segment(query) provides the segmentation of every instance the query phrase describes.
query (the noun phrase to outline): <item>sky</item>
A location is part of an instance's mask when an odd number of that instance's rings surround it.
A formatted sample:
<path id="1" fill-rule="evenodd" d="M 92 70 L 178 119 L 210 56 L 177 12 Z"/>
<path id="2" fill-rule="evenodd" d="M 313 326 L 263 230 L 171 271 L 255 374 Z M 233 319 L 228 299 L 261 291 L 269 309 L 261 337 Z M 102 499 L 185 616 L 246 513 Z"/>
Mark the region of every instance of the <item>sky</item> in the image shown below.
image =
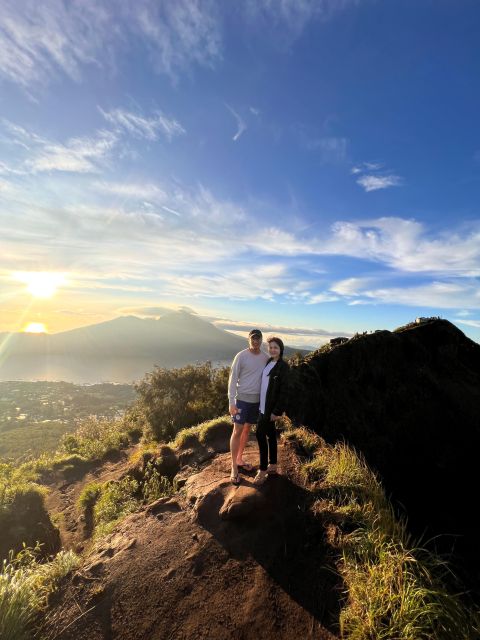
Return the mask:
<path id="1" fill-rule="evenodd" d="M 290 344 L 315 346 L 331 336 L 398 327 L 422 315 L 448 318 L 474 340 L 480 341 L 480 43 L 480 4 L 475 0 L 242 0 L 80 0 L 2 0 L 0 12 L 0 331 L 45 330 L 53 333 L 130 314 L 157 318 L 170 309 L 187 308 L 229 330 L 241 332 L 254 326 L 284 335 Z"/>

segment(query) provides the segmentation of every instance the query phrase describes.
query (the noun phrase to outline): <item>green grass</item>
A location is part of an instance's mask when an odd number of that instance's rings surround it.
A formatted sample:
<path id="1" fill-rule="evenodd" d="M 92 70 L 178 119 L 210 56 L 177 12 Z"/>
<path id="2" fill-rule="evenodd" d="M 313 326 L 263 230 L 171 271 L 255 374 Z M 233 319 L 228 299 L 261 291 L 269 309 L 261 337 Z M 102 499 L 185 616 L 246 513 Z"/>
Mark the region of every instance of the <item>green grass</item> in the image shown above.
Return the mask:
<path id="1" fill-rule="evenodd" d="M 39 495 L 42 499 L 47 494 L 48 490 L 34 482 L 28 475 L 24 476 L 21 472 L 21 468 L 16 468 L 8 464 L 0 464 L 0 524 L 3 516 L 8 514 L 18 500 L 26 499 L 33 494 Z"/>
<path id="2" fill-rule="evenodd" d="M 0 637 L 4 640 L 29 640 L 33 634 L 32 626 L 37 616 L 46 608 L 49 596 L 56 588 L 60 580 L 79 565 L 79 558 L 71 551 L 62 551 L 50 562 L 38 563 L 39 547 L 35 549 L 24 549 L 15 556 L 11 556 L 8 562 L 4 561 L 0 570 Z"/>
<path id="3" fill-rule="evenodd" d="M 180 449 L 201 444 L 206 444 L 216 428 L 224 424 L 231 426 L 231 421 L 230 416 L 226 415 L 214 419 L 203 422 L 195 426 L 183 429 L 177 434 L 171 446 L 175 449 Z"/>
<path id="4" fill-rule="evenodd" d="M 90 508 L 94 506 L 101 493 L 103 485 L 101 482 L 93 481 L 85 485 L 78 499 L 77 504 L 79 508 L 84 510 Z"/>
<path id="5" fill-rule="evenodd" d="M 306 454 L 301 469 L 306 482 L 319 496 L 313 507 L 314 512 L 321 513 L 327 524 L 327 537 L 338 553 L 338 571 L 345 585 L 345 600 L 339 619 L 341 637 L 347 640 L 451 640 L 479 638 L 479 613 L 466 607 L 461 597 L 451 591 L 452 575 L 445 562 L 413 541 L 407 529 L 406 521 L 397 517 L 377 476 L 370 470 L 363 457 L 343 443 L 328 445 L 308 430 L 303 428 L 289 431 L 283 437 L 297 442 Z"/>
<path id="6" fill-rule="evenodd" d="M 95 537 L 99 537 L 111 532 L 117 523 L 127 515 L 137 510 L 139 505 L 137 497 L 139 490 L 139 483 L 131 477 L 126 477 L 121 480 L 112 482 L 108 482 L 103 485 L 93 510 L 95 529 Z"/>
<path id="7" fill-rule="evenodd" d="M 171 496 L 176 492 L 175 488 L 167 478 L 159 474 L 153 463 L 149 462 L 146 467 L 143 478 L 139 481 L 129 476 L 117 481 L 110 481 L 103 483 L 92 482 L 85 487 L 78 501 L 79 506 L 84 509 L 93 507 L 94 538 L 97 539 L 110 533 L 120 521 L 129 514 L 138 510 L 143 504 L 152 502 L 160 497 Z"/>
<path id="8" fill-rule="evenodd" d="M 283 435 L 285 440 L 295 442 L 300 445 L 305 455 L 309 457 L 313 456 L 315 452 L 325 444 L 323 439 L 312 431 L 304 427 L 300 427 L 296 428 L 287 428 Z"/>

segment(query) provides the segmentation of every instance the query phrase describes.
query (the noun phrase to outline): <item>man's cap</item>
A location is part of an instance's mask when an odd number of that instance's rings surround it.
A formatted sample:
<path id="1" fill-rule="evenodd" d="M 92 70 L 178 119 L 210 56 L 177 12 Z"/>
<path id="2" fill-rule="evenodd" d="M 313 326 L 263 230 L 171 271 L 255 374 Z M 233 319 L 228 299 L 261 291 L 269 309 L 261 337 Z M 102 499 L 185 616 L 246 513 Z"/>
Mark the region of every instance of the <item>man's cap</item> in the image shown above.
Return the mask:
<path id="1" fill-rule="evenodd" d="M 249 332 L 248 337 L 257 337 L 262 338 L 263 334 L 262 333 L 259 329 L 253 329 Z"/>

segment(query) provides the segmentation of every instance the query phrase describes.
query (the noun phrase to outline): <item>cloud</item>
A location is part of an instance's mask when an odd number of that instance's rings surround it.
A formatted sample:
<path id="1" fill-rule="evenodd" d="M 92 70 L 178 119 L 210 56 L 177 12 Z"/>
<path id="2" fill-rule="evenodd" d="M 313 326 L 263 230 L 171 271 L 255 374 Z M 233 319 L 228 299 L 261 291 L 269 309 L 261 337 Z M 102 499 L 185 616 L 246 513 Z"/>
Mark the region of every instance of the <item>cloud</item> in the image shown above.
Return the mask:
<path id="1" fill-rule="evenodd" d="M 383 285 L 381 278 L 372 279 L 350 278 L 332 285 L 331 290 L 348 298 L 359 298 L 350 300 L 349 304 L 390 304 L 421 308 L 452 309 L 461 308 L 467 305 L 471 308 L 480 308 L 480 286 L 475 282 L 454 279 L 445 281 L 435 281 L 417 285 L 393 286 Z"/>
<path id="2" fill-rule="evenodd" d="M 480 328 L 480 320 L 465 320 L 457 318 L 456 317 L 455 321 L 462 324 L 476 328 Z"/>
<path id="3" fill-rule="evenodd" d="M 231 112 L 235 119 L 237 124 L 237 131 L 233 137 L 233 141 L 237 141 L 240 137 L 246 130 L 247 126 L 245 122 L 241 117 L 233 108 L 226 104 L 226 108 Z"/>
<path id="4" fill-rule="evenodd" d="M 381 263 L 402 272 L 418 272 L 442 275 L 472 277 L 480 275 L 480 229 L 477 223 L 468 228 L 464 228 L 462 233 L 451 230 L 446 230 L 431 236 L 423 224 L 412 219 L 404 219 L 396 217 L 384 217 L 371 220 L 363 220 L 352 222 L 338 222 L 332 225 L 331 233 L 318 247 L 319 253 L 334 255 L 343 255 Z"/>
<path id="5" fill-rule="evenodd" d="M 356 182 L 364 188 L 366 192 L 384 189 L 394 186 L 400 186 L 402 183 L 402 179 L 396 175 L 391 174 L 383 176 L 371 175 L 364 175 L 358 178 Z"/>
<path id="6" fill-rule="evenodd" d="M 318 151 L 321 153 L 321 157 L 324 162 L 341 162 L 345 160 L 347 156 L 348 139 L 344 137 L 327 136 L 319 138 L 315 138 L 305 141 L 305 146 L 309 149 Z"/>
<path id="7" fill-rule="evenodd" d="M 360 0 L 247 0 L 245 7 L 247 19 L 262 32 L 263 37 L 275 37 L 276 45 L 283 48 L 290 47 L 302 34 L 308 24 L 315 20 L 324 21 L 331 19 L 336 12 L 358 4 Z"/>
<path id="8" fill-rule="evenodd" d="M 80 173 L 97 173 L 108 163 L 113 150 L 118 144 L 119 140 L 116 134 L 107 130 L 98 130 L 88 136 L 72 137 L 64 143 L 50 140 L 11 122 L 3 119 L 2 124 L 5 132 L 4 137 L 5 143 L 21 149 L 19 153 L 10 154 L 10 164 L 0 163 L 0 173 L 7 173 L 13 176 L 24 176 L 29 174 L 50 171 L 56 171 Z"/>
<path id="9" fill-rule="evenodd" d="M 24 165 L 27 171 L 37 172 L 50 171 L 57 171 L 81 173 L 97 173 L 108 160 L 112 151 L 119 141 L 114 133 L 104 130 L 99 130 L 92 136 L 72 138 L 64 144 L 49 142 L 37 147 L 32 156 L 27 159 Z"/>
<path id="10" fill-rule="evenodd" d="M 257 327 L 261 329 L 265 338 L 269 335 L 276 335 L 282 338 L 286 344 L 292 345 L 301 348 L 313 348 L 329 341 L 332 337 L 343 336 L 350 337 L 352 334 L 348 332 L 336 331 L 332 331 L 321 328 L 292 327 L 267 323 L 260 320 L 244 321 L 240 321 L 203 315 L 202 318 L 207 321 L 212 323 L 219 328 L 236 334 L 245 338 L 253 327 Z"/>
<path id="11" fill-rule="evenodd" d="M 50 0 L 46 3 L 28 0 L 19 3 L 12 0 L 4 0 L 0 6 L 0 76 L 19 85 L 28 92 L 57 80 L 63 75 L 79 83 L 87 66 L 114 69 L 119 55 L 126 55 L 132 46 L 143 46 L 147 51 L 153 68 L 160 73 L 167 74 L 173 81 L 177 81 L 180 73 L 187 72 L 194 66 L 213 67 L 221 57 L 221 23 L 217 5 L 213 0 L 177 0 L 173 2 L 157 2 L 153 0 L 70 0 Z"/>
<path id="12" fill-rule="evenodd" d="M 356 180 L 356 183 L 363 187 L 366 192 L 374 191 L 388 188 L 394 186 L 399 186 L 403 184 L 403 179 L 399 176 L 384 170 L 383 169 L 384 164 L 377 162 L 364 162 L 352 167 L 351 174 L 358 176 Z"/>
<path id="13" fill-rule="evenodd" d="M 165 136 L 169 140 L 176 136 L 186 134 L 185 130 L 176 120 L 168 118 L 160 112 L 156 112 L 155 116 L 149 118 L 141 115 L 126 111 L 125 109 L 118 108 L 107 112 L 98 107 L 99 111 L 108 122 L 118 129 L 125 131 L 138 138 L 143 138 L 154 141 L 158 139 L 160 134 Z"/>
<path id="14" fill-rule="evenodd" d="M 164 306 L 157 306 L 137 307 L 139 306 L 124 307 L 117 310 L 122 315 L 135 315 L 141 317 L 146 317 L 157 318 L 174 311 L 183 311 L 197 316 L 196 310 L 186 306 L 173 304 L 168 304 Z"/>

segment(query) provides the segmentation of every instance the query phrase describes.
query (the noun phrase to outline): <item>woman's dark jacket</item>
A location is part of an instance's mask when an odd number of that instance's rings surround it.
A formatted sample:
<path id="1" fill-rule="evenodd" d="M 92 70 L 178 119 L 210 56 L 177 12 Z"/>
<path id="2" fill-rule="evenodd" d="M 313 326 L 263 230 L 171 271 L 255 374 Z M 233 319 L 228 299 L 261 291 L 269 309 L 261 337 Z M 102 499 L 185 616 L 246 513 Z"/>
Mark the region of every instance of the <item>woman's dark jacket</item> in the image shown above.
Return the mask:
<path id="1" fill-rule="evenodd" d="M 265 408 L 265 416 L 269 419 L 271 414 L 281 416 L 287 408 L 288 402 L 288 388 L 289 366 L 284 360 L 279 359 L 269 373 L 269 382 L 266 395 Z"/>

